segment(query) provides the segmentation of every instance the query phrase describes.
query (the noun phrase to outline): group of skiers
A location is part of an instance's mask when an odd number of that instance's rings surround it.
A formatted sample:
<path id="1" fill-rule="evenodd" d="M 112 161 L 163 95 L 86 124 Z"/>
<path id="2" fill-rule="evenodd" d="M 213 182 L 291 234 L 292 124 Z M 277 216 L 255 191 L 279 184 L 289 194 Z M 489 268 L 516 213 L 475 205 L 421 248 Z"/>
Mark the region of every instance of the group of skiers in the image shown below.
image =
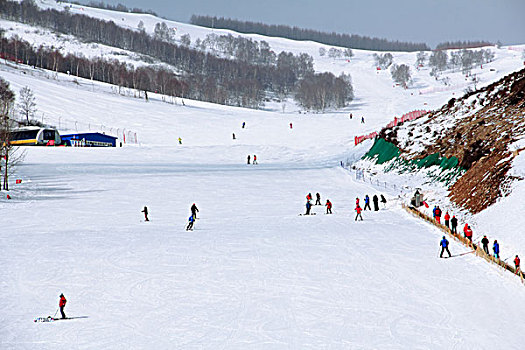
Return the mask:
<path id="1" fill-rule="evenodd" d="M 257 156 L 255 155 L 253 155 L 253 159 L 252 164 L 258 164 L 257 161 Z M 251 157 L 249 154 L 247 157 L 247 164 L 250 164 L 251 158 Z"/>
<path id="2" fill-rule="evenodd" d="M 364 202 L 364 208 L 360 208 L 360 200 L 357 196 L 356 201 L 356 205 L 355 209 L 356 213 L 355 222 L 359 217 L 362 221 L 363 219 L 361 213 L 363 211 L 369 210 L 372 211 L 370 204 L 370 197 L 367 195 L 365 195 Z M 376 195 L 374 195 L 372 200 L 374 204 L 374 211 L 379 211 L 379 197 Z M 380 194 L 381 202 L 382 204 L 383 202 L 384 209 L 386 206 L 386 199 L 383 194 Z"/>
<path id="3" fill-rule="evenodd" d="M 457 235 L 457 231 L 458 221 L 454 214 L 451 218 L 447 210 L 444 216 L 444 224 L 450 232 Z M 469 241 L 469 245 L 472 246 L 473 244 L 473 231 L 471 227 L 466 222 L 463 228 L 464 237 Z M 442 211 L 439 206 L 435 206 L 432 211 L 434 220 L 439 224 L 441 223 L 441 219 Z M 443 257 L 444 250 L 451 256 L 450 252 L 448 248 L 449 243 L 444 236 L 440 243 L 441 248 L 442 246 L 440 257 Z M 500 259 L 500 247 L 498 241 L 494 240 L 492 248 L 494 258 Z M 485 234 L 481 240 L 482 247 L 485 253 L 490 256 L 489 247 L 489 240 Z M 520 266 L 520 259 L 518 255 L 516 255 L 514 261 L 515 268 L 516 274 L 521 273 Z"/>
<path id="4" fill-rule="evenodd" d="M 306 203 L 306 213 L 303 215 L 311 215 L 311 210 L 312 206 L 311 202 L 313 198 L 311 193 L 308 193 L 306 197 L 307 202 Z M 332 214 L 332 204 L 331 202 L 328 198 L 325 205 L 326 209 L 326 214 Z M 316 192 L 316 201 L 314 205 L 322 205 L 320 193 Z"/>

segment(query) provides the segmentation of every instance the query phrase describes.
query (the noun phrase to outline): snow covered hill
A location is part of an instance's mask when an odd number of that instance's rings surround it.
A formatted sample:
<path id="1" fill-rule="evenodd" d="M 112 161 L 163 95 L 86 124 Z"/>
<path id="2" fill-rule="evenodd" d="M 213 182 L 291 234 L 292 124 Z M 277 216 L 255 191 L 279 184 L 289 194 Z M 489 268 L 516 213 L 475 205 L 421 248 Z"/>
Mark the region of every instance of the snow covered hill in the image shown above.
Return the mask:
<path id="1" fill-rule="evenodd" d="M 446 91 L 423 69 L 414 72 L 414 85 L 407 90 L 393 86 L 388 71 L 376 72 L 371 53 L 356 50 L 351 62 L 318 56 L 319 44 L 266 37 L 272 48 L 313 54 L 317 71 L 351 72 L 358 97 L 347 109 L 324 114 L 298 113 L 297 107 L 269 104 L 265 110 L 240 109 L 189 100 L 167 99 L 152 93 L 148 102 L 117 92 L 113 86 L 2 62 L 0 74 L 16 92 L 29 85 L 35 94 L 39 120 L 58 126 L 63 133 L 79 129 L 106 132 L 122 137 L 123 129 L 136 131 L 139 143 L 108 149 L 48 147 L 26 148 L 26 158 L 13 177 L 23 181 L 12 185 L 9 201 L 1 191 L 0 270 L 0 349 L 69 349 L 73 348 L 150 349 L 244 349 L 248 348 L 337 349 L 444 349 L 520 349 L 525 339 L 521 327 L 525 290 L 519 279 L 482 261 L 456 242 L 451 242 L 452 259 L 438 259 L 441 232 L 405 213 L 399 206 L 404 197 L 403 180 L 389 174 L 387 188 L 359 181 L 339 162 L 359 158 L 371 147 L 371 140 L 354 147 L 354 136 L 378 130 L 395 116 L 414 109 L 436 109 L 464 90 L 462 74 L 450 72 L 453 89 Z M 514 194 L 487 210 L 475 225 L 480 230 L 498 225 L 505 259 L 525 249 L 510 233 L 521 231 L 521 186 Z M 520 51 L 494 48 L 497 60 L 475 71 L 485 85 L 521 67 Z M 363 212 L 364 221 L 355 222 L 355 198 L 384 193 L 389 201 L 385 209 Z M 325 206 L 314 206 L 315 216 L 301 216 L 308 192 L 334 203 L 334 215 L 324 215 Z M 35 324 L 34 318 L 55 314 L 61 292 L 69 299 L 65 311 L 70 320 Z M 121 22 L 151 18 L 149 24 L 159 20 L 147 15 L 123 14 L 83 7 L 83 11 L 108 16 L 123 16 Z M 192 202 L 200 208 L 194 231 L 184 231 Z M 395 63 L 414 63 L 415 54 L 395 53 Z M 246 156 L 257 154 L 259 165 L 246 165 Z M 147 205 L 151 222 L 144 222 L 141 210 Z M 524 169 L 521 154 L 514 170 Z M 179 32 L 193 26 L 178 24 Z"/>

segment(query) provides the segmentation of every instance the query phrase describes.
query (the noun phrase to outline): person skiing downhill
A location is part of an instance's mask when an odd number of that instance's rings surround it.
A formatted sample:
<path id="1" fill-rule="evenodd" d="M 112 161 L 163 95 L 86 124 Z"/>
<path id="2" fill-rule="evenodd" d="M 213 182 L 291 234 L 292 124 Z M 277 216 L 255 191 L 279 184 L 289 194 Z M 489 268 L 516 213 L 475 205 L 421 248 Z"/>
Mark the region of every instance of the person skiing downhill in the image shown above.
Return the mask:
<path id="1" fill-rule="evenodd" d="M 449 255 L 450 258 L 451 256 L 451 254 L 448 248 L 449 243 L 445 236 L 443 236 L 443 238 L 440 243 L 441 248 L 442 246 L 440 257 L 441 259 L 443 256 L 444 251 L 446 250 Z"/>
<path id="2" fill-rule="evenodd" d="M 192 215 L 194 218 L 195 219 L 197 219 L 197 214 L 195 213 L 199 212 L 198 208 L 196 206 L 194 202 L 191 207 L 191 211 Z"/>
<path id="3" fill-rule="evenodd" d="M 64 309 L 66 305 L 67 301 L 64 295 L 62 294 L 60 294 L 59 307 L 61 313 L 62 319 L 66 319 L 66 316 L 64 312 Z"/>
<path id="4" fill-rule="evenodd" d="M 361 216 L 362 209 L 357 203 L 356 209 L 355 207 L 356 214 L 357 212 L 355 219 L 356 222 L 358 217 L 363 221 L 362 214 Z"/>
<path id="5" fill-rule="evenodd" d="M 484 252 L 488 255 L 490 255 L 489 252 L 488 246 L 489 242 L 489 241 L 486 235 L 485 235 L 481 241 L 481 244 L 482 242 Z"/>
<path id="6" fill-rule="evenodd" d="M 332 203 L 327 199 L 325 206 L 326 206 L 326 214 L 332 214 L 332 212 L 331 207 L 332 209 Z"/>
<path id="7" fill-rule="evenodd" d="M 308 201 L 307 199 L 306 207 L 306 211 L 305 215 L 310 215 L 311 206 L 312 206 L 309 199 Z"/>
<path id="8" fill-rule="evenodd" d="M 451 220 L 451 231 L 452 233 L 457 234 L 457 227 L 458 221 L 456 217 L 454 216 L 456 215 L 454 215 Z"/>
<path id="9" fill-rule="evenodd" d="M 500 258 L 500 251 L 499 244 L 496 239 L 495 241 L 494 239 L 493 247 L 494 257 L 498 259 Z"/>
<path id="10" fill-rule="evenodd" d="M 316 193 L 316 200 L 315 205 L 322 205 L 321 202 L 321 198 L 319 193 Z"/>
<path id="11" fill-rule="evenodd" d="M 148 211 L 147 206 L 144 206 L 144 209 L 140 212 L 143 212 L 145 217 L 145 221 L 149 221 L 148 216 Z"/>
<path id="12" fill-rule="evenodd" d="M 370 203 L 370 199 L 368 195 L 366 195 L 364 199 L 365 205 L 363 209 L 365 212 L 367 209 L 367 208 L 371 211 Z"/>
<path id="13" fill-rule="evenodd" d="M 188 220 L 188 224 L 186 228 L 186 231 L 193 230 L 193 227 L 195 219 L 193 215 L 191 215 Z"/>

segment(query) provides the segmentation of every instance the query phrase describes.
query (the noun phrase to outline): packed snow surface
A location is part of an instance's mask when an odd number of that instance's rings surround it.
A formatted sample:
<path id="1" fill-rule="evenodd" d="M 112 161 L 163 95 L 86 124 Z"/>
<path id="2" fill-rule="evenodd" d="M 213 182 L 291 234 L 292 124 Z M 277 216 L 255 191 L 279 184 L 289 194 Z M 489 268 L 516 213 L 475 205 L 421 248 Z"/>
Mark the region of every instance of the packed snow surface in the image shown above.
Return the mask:
<path id="1" fill-rule="evenodd" d="M 416 73 L 416 86 L 437 88 L 420 95 L 417 87 L 405 90 L 393 86 L 388 72 L 376 73 L 370 53 L 358 50 L 351 63 L 316 57 L 316 69 L 352 73 L 357 98 L 346 110 L 324 114 L 281 113 L 279 105 L 257 111 L 168 98 L 167 103 L 153 93 L 149 101 L 120 95 L 108 85 L 21 66 L 15 69 L 1 64 L 0 74 L 16 92 L 28 85 L 35 92 L 39 118 L 60 127 L 62 134 L 80 130 L 101 131 L 122 136 L 123 129 L 136 131 L 139 143 L 109 149 L 46 147 L 25 148 L 27 156 L 12 178 L 23 179 L 22 184 L 11 184 L 11 201 L 1 195 L 2 229 L 0 233 L 0 349 L 320 349 L 522 349 L 525 338 L 521 324 L 525 309 L 525 289 L 519 279 L 475 257 L 469 250 L 451 240 L 452 259 L 439 259 L 441 232 L 404 212 L 400 207 L 399 192 L 359 182 L 339 162 L 358 158 L 372 145 L 370 140 L 354 148 L 354 136 L 377 130 L 395 116 L 413 109 L 436 108 L 463 89 L 456 86 L 456 90 L 438 91 L 439 83 L 428 78 L 428 71 Z M 498 71 L 483 70 L 482 81 L 486 84 L 519 67 L 518 52 L 501 49 L 494 64 Z M 362 221 L 355 222 L 355 198 L 384 193 L 389 202 L 377 212 L 364 211 Z M 334 215 L 324 215 L 325 206 L 314 206 L 315 216 L 300 216 L 305 210 L 305 196 L 309 192 L 333 203 Z M 65 311 L 70 320 L 34 324 L 33 319 L 55 314 L 61 292 L 68 300 Z M 503 201 L 494 207 L 494 219 L 503 212 L 519 221 L 519 208 Z M 185 230 L 192 202 L 200 209 L 194 232 Z M 273 45 L 291 46 L 293 42 L 282 39 L 267 39 Z M 313 53 L 318 50 L 318 43 L 297 43 Z M 257 155 L 258 165 L 246 165 L 247 155 Z M 142 207 L 148 206 L 151 222 L 143 222 Z M 399 54 L 399 59 L 413 62 L 416 54 Z"/>

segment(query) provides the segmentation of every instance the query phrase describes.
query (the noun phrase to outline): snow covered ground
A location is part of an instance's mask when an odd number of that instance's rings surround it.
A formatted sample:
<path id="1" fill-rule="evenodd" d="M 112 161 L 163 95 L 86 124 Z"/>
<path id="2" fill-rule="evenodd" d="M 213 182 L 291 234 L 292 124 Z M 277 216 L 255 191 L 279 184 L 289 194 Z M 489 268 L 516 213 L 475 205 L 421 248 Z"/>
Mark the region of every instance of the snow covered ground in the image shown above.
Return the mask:
<path id="1" fill-rule="evenodd" d="M 389 72 L 376 73 L 370 52 L 357 51 L 351 62 L 317 57 L 319 44 L 267 38 L 271 45 L 313 54 L 317 70 L 352 73 L 357 98 L 346 110 L 323 114 L 298 114 L 297 109 L 272 106 L 260 111 L 227 107 L 188 100 L 168 104 L 152 93 L 149 101 L 116 94 L 111 86 L 27 68 L 0 65 L 0 76 L 9 82 L 15 92 L 27 85 L 34 91 L 40 116 L 66 133 L 80 128 L 119 134 L 123 129 L 136 131 L 140 144 L 108 149 L 26 147 L 26 158 L 14 177 L 24 180 L 20 185 L 12 184 L 11 200 L 0 197 L 1 222 L 0 239 L 0 348 L 4 349 L 218 349 L 320 349 L 522 349 L 525 338 L 521 324 L 525 308 L 525 289 L 518 279 L 473 256 L 463 247 L 451 241 L 452 259 L 438 259 L 441 232 L 401 210 L 396 191 L 380 189 L 353 179 L 353 175 L 338 165 L 341 160 L 358 159 L 370 146 L 370 140 L 354 148 L 353 137 L 378 129 L 408 110 L 438 107 L 463 90 L 461 74 L 451 73 L 456 90 L 438 92 L 440 86 L 425 70 L 415 73 L 415 86 L 409 90 L 393 87 Z M 498 234 L 513 240 L 512 230 L 519 230 L 521 201 L 515 195 L 495 205 L 486 221 L 504 226 Z M 479 69 L 481 84 L 487 84 L 520 67 L 519 51 L 500 49 L 492 66 L 496 70 Z M 385 193 L 389 202 L 386 209 L 363 213 L 364 222 L 354 222 L 355 197 Z M 323 205 L 328 198 L 334 205 L 334 215 L 324 215 L 324 207 L 314 206 L 315 216 L 303 216 L 306 193 L 321 193 Z M 77 319 L 49 323 L 33 323 L 34 318 L 55 314 L 60 292 L 67 297 L 66 315 Z M 194 231 L 184 231 L 192 202 L 201 209 Z M 395 53 L 395 63 L 415 61 L 415 54 Z M 259 165 L 246 165 L 247 154 L 258 156 Z M 151 222 L 143 222 L 142 207 L 148 205 Z M 99 10 L 117 16 L 139 16 Z M 515 171 L 524 168 L 521 155 Z M 365 125 L 357 119 L 364 115 Z"/>

